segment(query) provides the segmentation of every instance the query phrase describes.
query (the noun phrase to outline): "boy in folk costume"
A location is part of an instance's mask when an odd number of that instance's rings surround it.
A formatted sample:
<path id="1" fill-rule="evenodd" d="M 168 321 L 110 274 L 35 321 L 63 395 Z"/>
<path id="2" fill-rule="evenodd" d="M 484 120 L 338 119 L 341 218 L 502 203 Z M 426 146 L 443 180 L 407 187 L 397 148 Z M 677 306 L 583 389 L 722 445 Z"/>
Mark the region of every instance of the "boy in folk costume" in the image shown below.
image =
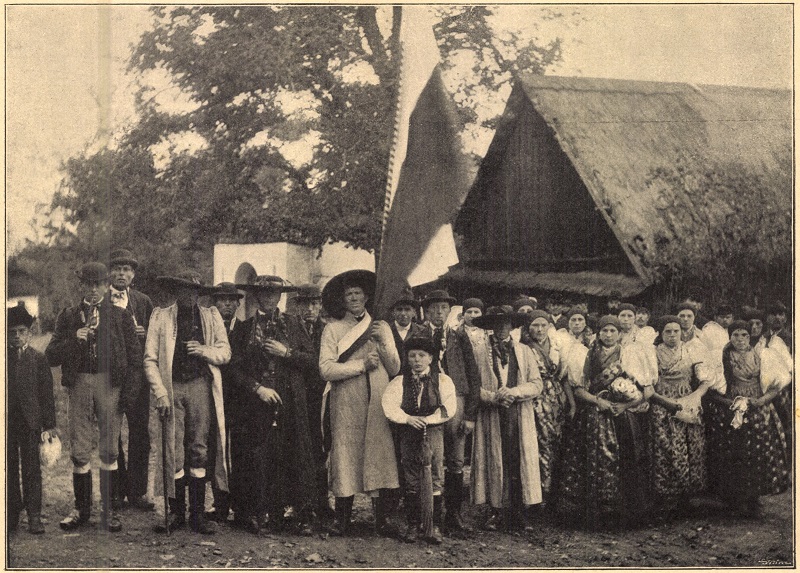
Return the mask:
<path id="1" fill-rule="evenodd" d="M 167 308 L 155 308 L 149 324 L 144 357 L 144 371 L 157 402 L 156 407 L 162 419 L 161 429 L 167 432 L 166 468 L 161 467 L 162 452 L 157 452 L 156 475 L 164 471 L 174 478 L 167 482 L 168 491 L 162 493 L 169 497 L 173 516 L 169 529 L 184 527 L 186 518 L 186 488 L 188 483 L 189 495 L 190 525 L 195 532 L 210 534 L 215 532 L 214 522 L 206 522 L 204 514 L 206 473 L 209 440 L 216 440 L 215 481 L 220 489 L 227 492 L 226 438 L 221 376 L 219 366 L 229 362 L 231 354 L 223 320 L 216 307 L 205 308 L 197 305 L 197 297 L 204 288 L 197 273 L 188 271 L 173 277 L 157 277 L 163 288 L 175 296 L 176 302 Z M 217 419 L 217 434 L 210 436 L 211 416 Z M 156 479 L 156 495 L 161 494 L 162 480 Z"/>
<path id="2" fill-rule="evenodd" d="M 433 342 L 428 338 L 413 338 L 405 341 L 405 348 L 409 369 L 392 380 L 383 395 L 382 404 L 384 412 L 389 420 L 399 425 L 399 437 L 403 470 L 405 477 L 405 507 L 408 525 L 402 540 L 412 543 L 416 540 L 421 519 L 419 490 L 423 466 L 423 436 L 427 436 L 431 451 L 431 468 L 433 488 L 433 532 L 425 541 L 436 544 L 442 543 L 440 529 L 442 518 L 442 492 L 444 481 L 444 423 L 451 418 L 457 406 L 455 386 L 446 374 L 434 371 L 430 368 L 435 350 Z"/>
<path id="3" fill-rule="evenodd" d="M 62 385 L 68 388 L 69 405 L 70 449 L 73 466 L 73 486 L 75 497 L 75 509 L 59 524 L 62 529 L 71 531 L 88 522 L 91 514 L 92 494 L 91 454 L 93 447 L 94 430 L 93 413 L 97 418 L 99 433 L 100 479 L 102 510 L 102 527 L 112 532 L 120 532 L 122 525 L 112 506 L 113 493 L 116 489 L 118 444 L 124 406 L 121 402 L 127 395 L 126 390 L 131 381 L 141 374 L 141 351 L 132 316 L 124 310 L 112 304 L 107 294 L 109 273 L 105 265 L 98 262 L 83 264 L 78 274 L 83 299 L 78 305 L 64 309 L 57 318 L 53 336 L 45 352 L 51 366 L 62 366 Z"/>
<path id="4" fill-rule="evenodd" d="M 8 343 L 7 366 L 7 388 L 8 422 L 6 438 L 6 462 L 8 481 L 7 531 L 11 532 L 17 529 L 19 515 L 24 505 L 28 515 L 28 527 L 31 534 L 42 534 L 45 530 L 41 520 L 42 490 L 42 480 L 39 453 L 39 443 L 57 434 L 55 428 L 56 424 L 52 374 L 46 357 L 30 346 L 31 336 L 30 328 L 34 320 L 23 305 L 10 308 L 7 313 Z M 25 496 L 20 496 L 20 461 L 22 468 L 22 488 Z"/>
<path id="5" fill-rule="evenodd" d="M 473 446 L 471 478 L 472 501 L 476 504 L 489 504 L 490 508 L 484 527 L 488 530 L 497 530 L 501 523 L 509 530 L 524 528 L 523 507 L 541 503 L 542 498 L 537 437 L 533 399 L 541 394 L 543 385 L 536 360 L 530 348 L 511 339 L 511 329 L 526 324 L 526 315 L 507 313 L 494 306 L 486 314 L 472 320 L 475 326 L 492 331 L 488 351 L 475 354 L 481 376 L 481 393 Z M 503 508 L 506 516 L 500 515 Z"/>

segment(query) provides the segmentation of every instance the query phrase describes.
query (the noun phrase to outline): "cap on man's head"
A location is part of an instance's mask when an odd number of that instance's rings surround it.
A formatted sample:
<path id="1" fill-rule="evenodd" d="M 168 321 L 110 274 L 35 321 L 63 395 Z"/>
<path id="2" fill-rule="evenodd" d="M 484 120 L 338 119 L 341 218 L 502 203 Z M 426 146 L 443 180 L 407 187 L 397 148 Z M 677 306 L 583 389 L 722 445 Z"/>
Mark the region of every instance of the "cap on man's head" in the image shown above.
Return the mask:
<path id="1" fill-rule="evenodd" d="M 423 309 L 425 308 L 430 304 L 436 302 L 446 302 L 452 306 L 457 302 L 455 298 L 451 297 L 445 290 L 435 290 L 428 293 L 424 298 L 422 302 Z"/>
<path id="2" fill-rule="evenodd" d="M 11 329 L 15 327 L 22 326 L 30 328 L 34 321 L 34 317 L 29 314 L 23 303 L 7 310 L 7 328 Z"/>
<path id="3" fill-rule="evenodd" d="M 89 262 L 82 265 L 80 269 L 75 273 L 82 282 L 102 282 L 108 280 L 108 269 L 103 263 L 97 262 Z"/>
<path id="4" fill-rule="evenodd" d="M 310 283 L 306 283 L 298 286 L 295 296 L 293 297 L 295 301 L 308 300 L 322 300 L 322 291 L 318 286 Z"/>
<path id="5" fill-rule="evenodd" d="M 235 284 L 230 282 L 222 282 L 213 287 L 210 293 L 212 300 L 216 300 L 220 298 L 234 298 L 241 299 L 245 296 L 239 292 Z"/>
<path id="6" fill-rule="evenodd" d="M 139 264 L 132 251 L 125 249 L 118 249 L 110 253 L 109 262 L 109 267 L 113 267 L 115 265 L 130 265 L 135 270 L 138 268 Z"/>
<path id="7" fill-rule="evenodd" d="M 428 337 L 421 337 L 417 336 L 409 339 L 403 343 L 403 347 L 406 354 L 413 350 L 421 350 L 426 352 L 432 356 L 436 353 L 436 348 L 432 339 Z"/>

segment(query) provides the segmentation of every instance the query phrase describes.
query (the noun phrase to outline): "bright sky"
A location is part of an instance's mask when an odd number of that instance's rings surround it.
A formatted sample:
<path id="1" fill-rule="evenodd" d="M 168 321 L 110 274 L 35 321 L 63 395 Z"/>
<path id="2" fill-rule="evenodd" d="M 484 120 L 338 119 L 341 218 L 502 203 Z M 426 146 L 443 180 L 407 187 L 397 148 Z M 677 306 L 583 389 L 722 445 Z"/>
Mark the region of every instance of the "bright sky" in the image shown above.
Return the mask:
<path id="1" fill-rule="evenodd" d="M 6 92 L 8 245 L 13 252 L 24 238 L 36 238 L 36 204 L 49 202 L 60 180 L 59 164 L 88 147 L 95 148 L 104 141 L 103 128 L 124 125 L 132 118 L 132 88 L 124 70 L 130 47 L 151 22 L 145 6 L 14 6 L 7 6 Z M 564 61 L 554 73 L 568 75 L 792 88 L 792 5 L 671 5 L 665 6 L 575 5 L 562 7 L 566 13 L 580 12 L 581 22 L 567 28 L 562 19 L 544 23 L 540 31 L 545 38 L 554 34 L 564 38 Z M 527 22 L 538 22 L 538 7 L 509 6 L 501 8 L 496 23 L 498 28 L 520 29 L 523 34 L 532 34 Z"/>

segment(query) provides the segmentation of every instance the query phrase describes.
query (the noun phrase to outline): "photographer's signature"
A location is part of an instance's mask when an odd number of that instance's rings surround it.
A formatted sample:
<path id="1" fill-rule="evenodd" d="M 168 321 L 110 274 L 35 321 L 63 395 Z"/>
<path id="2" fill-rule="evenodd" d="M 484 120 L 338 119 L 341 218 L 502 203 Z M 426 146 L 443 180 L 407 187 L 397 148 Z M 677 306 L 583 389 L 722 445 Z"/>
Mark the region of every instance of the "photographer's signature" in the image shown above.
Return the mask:
<path id="1" fill-rule="evenodd" d="M 762 559 L 758 561 L 758 564 L 768 566 L 788 566 L 792 565 L 790 562 L 781 560 L 767 559 Z"/>

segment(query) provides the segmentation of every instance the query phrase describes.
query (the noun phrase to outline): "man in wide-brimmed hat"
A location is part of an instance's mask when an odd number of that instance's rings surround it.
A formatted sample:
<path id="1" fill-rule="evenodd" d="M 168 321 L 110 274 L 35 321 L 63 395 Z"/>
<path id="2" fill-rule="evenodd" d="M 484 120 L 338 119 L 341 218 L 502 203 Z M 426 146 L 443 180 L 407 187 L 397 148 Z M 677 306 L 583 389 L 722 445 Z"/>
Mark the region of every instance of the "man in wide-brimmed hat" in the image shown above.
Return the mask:
<path id="1" fill-rule="evenodd" d="M 389 326 L 383 321 L 373 321 L 368 309 L 375 292 L 375 273 L 363 270 L 352 270 L 333 277 L 325 286 L 322 293 L 325 310 L 336 319 L 325 326 L 321 342 L 319 365 L 321 374 L 328 382 L 327 389 L 329 400 L 331 443 L 329 472 L 330 488 L 336 498 L 334 533 L 346 534 L 350 526 L 353 500 L 356 493 L 365 493 L 373 499 L 376 532 L 380 534 L 391 533 L 387 517 L 388 501 L 387 490 L 398 488 L 398 476 L 391 430 L 381 407 L 381 398 L 390 378 L 396 375 L 400 368 L 400 361 Z"/>
<path id="2" fill-rule="evenodd" d="M 156 307 L 151 318 L 146 340 L 144 370 L 157 401 L 156 407 L 162 419 L 161 429 L 167 431 L 166 468 L 157 467 L 157 474 L 163 471 L 174 478 L 167 483 L 172 515 L 171 528 L 184 527 L 186 518 L 186 489 L 188 484 L 191 530 L 205 534 L 215 533 L 214 524 L 206 521 L 204 511 L 209 440 L 216 440 L 216 459 L 213 464 L 215 481 L 218 488 L 227 492 L 226 436 L 221 374 L 219 368 L 230 360 L 231 352 L 223 320 L 216 307 L 205 308 L 197 305 L 198 294 L 208 292 L 195 271 L 185 271 L 175 276 L 162 276 L 157 278 L 162 288 L 174 296 L 176 302 L 165 308 Z M 216 418 L 216 435 L 210 435 L 212 417 Z M 161 480 L 156 480 L 156 494 L 160 494 Z M 156 465 L 160 467 L 162 457 L 158 455 Z"/>
<path id="3" fill-rule="evenodd" d="M 73 486 L 75 497 L 75 509 L 59 524 L 63 530 L 71 531 L 88 522 L 91 513 L 92 495 L 91 455 L 95 431 L 92 416 L 96 415 L 99 431 L 100 481 L 102 508 L 102 526 L 112 532 L 120 531 L 122 526 L 113 506 L 112 492 L 116 490 L 119 436 L 122 422 L 122 397 L 127 395 L 127 387 L 140 379 L 142 366 L 140 342 L 136 334 L 133 318 L 129 313 L 111 303 L 108 296 L 108 269 L 103 263 L 91 262 L 83 265 L 77 273 L 80 284 L 81 302 L 62 311 L 57 318 L 53 336 L 45 352 L 52 366 L 62 366 L 62 384 L 68 388 L 69 402 L 70 449 L 73 465 Z"/>
<path id="4" fill-rule="evenodd" d="M 477 505 L 488 504 L 489 510 L 484 527 L 492 531 L 503 523 L 508 530 L 524 527 L 523 507 L 541 503 L 542 497 L 537 434 L 533 399 L 542 393 L 543 385 L 536 358 L 528 346 L 511 340 L 511 329 L 525 325 L 529 319 L 526 315 L 506 312 L 497 307 L 492 307 L 483 315 L 472 320 L 475 326 L 491 331 L 488 351 L 477 353 L 476 358 L 481 374 L 480 404 L 475 431 L 471 472 L 472 501 Z"/>
<path id="5" fill-rule="evenodd" d="M 230 282 L 222 282 L 211 288 L 209 296 L 212 304 L 219 311 L 224 323 L 229 338 L 237 322 L 236 315 L 241 300 L 244 296 L 237 288 L 235 284 Z M 226 523 L 230 513 L 230 500 L 229 493 L 217 487 L 216 481 L 212 479 L 211 483 L 214 505 L 213 511 L 207 513 L 206 517 L 220 523 Z M 230 392 L 230 376 L 228 372 L 229 365 L 221 365 L 220 370 L 222 378 L 223 397 L 226 426 L 226 435 L 231 436 L 231 421 L 234 414 L 235 408 Z M 209 445 L 209 455 L 211 460 L 216 459 L 215 440 L 210 440 Z M 212 416 L 212 436 L 216 431 L 215 420 Z"/>
<path id="6" fill-rule="evenodd" d="M 16 531 L 23 504 L 27 512 L 29 531 L 34 534 L 45 533 L 41 518 L 42 492 L 42 479 L 39 455 L 39 443 L 57 435 L 52 373 L 45 356 L 29 345 L 32 337 L 30 328 L 35 320 L 21 303 L 7 311 L 8 352 L 7 357 L 7 408 L 6 461 L 8 501 L 7 510 L 7 532 Z M 20 462 L 22 473 L 22 490 L 25 495 L 20 495 Z"/>
<path id="7" fill-rule="evenodd" d="M 472 344 L 463 324 L 456 329 L 451 329 L 446 326 L 447 319 L 456 300 L 443 290 L 435 290 L 428 293 L 422 301 L 422 306 L 425 314 L 427 335 L 431 337 L 435 345 L 435 353 L 432 368 L 447 374 L 455 384 L 457 396 L 457 409 L 446 423 L 444 429 L 445 474 L 444 495 L 446 513 L 444 525 L 446 533 L 457 533 L 468 529 L 461 519 L 461 510 L 464 500 L 463 469 L 467 436 L 473 431 L 478 407 L 480 383 L 480 377 L 472 350 Z"/>
<path id="8" fill-rule="evenodd" d="M 131 380 L 123 399 L 123 413 L 128 423 L 128 460 L 120 437 L 118 463 L 119 491 L 115 493 L 115 502 L 120 503 L 127 497 L 129 505 L 147 511 L 154 509 L 154 504 L 146 499 L 150 445 L 149 430 L 149 405 L 150 390 L 145 378 L 141 376 L 136 380 Z M 131 286 L 140 263 L 131 251 L 126 249 L 118 249 L 110 253 L 109 262 L 109 297 L 112 303 L 130 313 L 133 318 L 136 330 L 143 352 L 146 333 L 154 306 L 150 298 Z"/>
<path id="9" fill-rule="evenodd" d="M 294 296 L 296 315 L 290 318 L 287 322 L 291 353 L 290 358 L 300 366 L 303 375 L 311 441 L 316 473 L 316 501 L 315 510 L 319 518 L 330 519 L 333 513 L 328 502 L 327 456 L 324 447 L 321 422 L 322 400 L 326 383 L 319 372 L 319 359 L 321 339 L 325 324 L 320 317 L 322 306 L 322 290 L 314 284 L 304 284 L 299 286 Z"/>
<path id="10" fill-rule="evenodd" d="M 256 534 L 264 526 L 275 532 L 284 529 L 284 507 L 292 505 L 298 518 L 298 526 L 304 530 L 310 527 L 312 505 L 315 499 L 315 473 L 302 359 L 289 335 L 289 317 L 280 312 L 278 305 L 283 293 L 298 290 L 277 276 L 263 275 L 257 277 L 253 284 L 239 286 L 254 296 L 259 308 L 253 316 L 237 325 L 231 336 L 233 356 L 229 369 L 232 392 L 237 406 L 231 443 L 233 472 L 231 492 L 236 524 Z"/>

